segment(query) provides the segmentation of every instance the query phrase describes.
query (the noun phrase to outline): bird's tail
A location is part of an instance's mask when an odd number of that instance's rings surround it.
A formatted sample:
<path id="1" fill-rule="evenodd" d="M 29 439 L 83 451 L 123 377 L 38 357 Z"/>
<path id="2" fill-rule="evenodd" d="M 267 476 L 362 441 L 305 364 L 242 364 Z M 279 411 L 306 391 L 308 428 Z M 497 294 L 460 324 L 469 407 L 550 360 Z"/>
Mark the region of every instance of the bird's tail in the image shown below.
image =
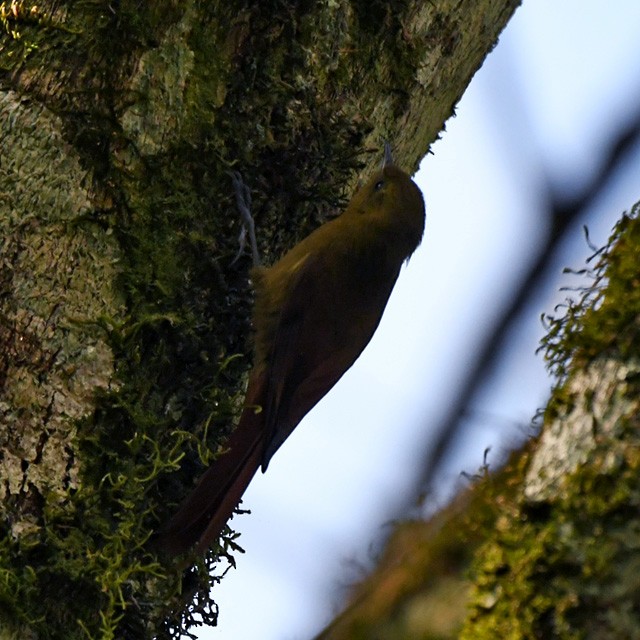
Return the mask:
<path id="1" fill-rule="evenodd" d="M 261 396 L 261 380 L 256 376 L 250 380 L 245 406 L 238 424 L 226 444 L 228 450 L 213 462 L 203 475 L 196 486 L 182 503 L 178 511 L 160 531 L 157 546 L 170 555 L 178 555 L 193 548 L 196 553 L 203 553 L 218 537 L 222 529 L 233 512 L 262 461 L 264 450 L 264 417 L 256 402 Z"/>

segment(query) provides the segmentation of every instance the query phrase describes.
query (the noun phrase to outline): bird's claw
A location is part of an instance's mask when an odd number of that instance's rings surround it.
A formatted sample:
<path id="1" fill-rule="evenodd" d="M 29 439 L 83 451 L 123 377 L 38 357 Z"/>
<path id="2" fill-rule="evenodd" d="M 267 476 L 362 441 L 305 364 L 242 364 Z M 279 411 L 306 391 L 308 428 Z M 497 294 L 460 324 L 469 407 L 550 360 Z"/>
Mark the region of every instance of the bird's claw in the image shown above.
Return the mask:
<path id="1" fill-rule="evenodd" d="M 241 218 L 242 226 L 238 241 L 240 246 L 237 254 L 231 264 L 234 264 L 244 252 L 246 245 L 246 238 L 248 233 L 254 266 L 260 266 L 260 261 L 257 246 L 254 221 L 251 212 L 251 197 L 250 190 L 244 182 L 240 173 L 236 171 L 228 173 L 231 177 L 235 193 L 237 206 Z"/>

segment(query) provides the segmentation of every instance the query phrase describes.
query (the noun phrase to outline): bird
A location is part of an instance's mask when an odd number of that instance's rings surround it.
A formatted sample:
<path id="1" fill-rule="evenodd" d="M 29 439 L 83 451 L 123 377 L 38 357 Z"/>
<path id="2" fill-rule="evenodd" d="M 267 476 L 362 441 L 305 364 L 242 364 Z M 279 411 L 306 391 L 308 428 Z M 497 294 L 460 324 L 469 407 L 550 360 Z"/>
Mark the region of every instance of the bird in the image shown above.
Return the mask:
<path id="1" fill-rule="evenodd" d="M 250 233 L 255 265 L 251 272 L 255 293 L 253 319 L 254 337 L 254 359 L 241 416 L 222 453 L 215 459 L 159 534 L 159 547 L 173 557 L 187 553 L 202 554 L 217 540 L 258 469 L 267 470 L 272 457 L 308 412 L 322 399 L 359 357 L 377 328 L 402 266 L 420 244 L 425 226 L 425 206 L 421 191 L 406 172 L 394 164 L 389 145 L 385 144 L 384 160 L 381 167 L 354 195 L 342 214 L 318 227 L 270 267 L 260 266 L 250 212 L 250 193 L 237 173 L 233 177 L 237 201 Z"/>

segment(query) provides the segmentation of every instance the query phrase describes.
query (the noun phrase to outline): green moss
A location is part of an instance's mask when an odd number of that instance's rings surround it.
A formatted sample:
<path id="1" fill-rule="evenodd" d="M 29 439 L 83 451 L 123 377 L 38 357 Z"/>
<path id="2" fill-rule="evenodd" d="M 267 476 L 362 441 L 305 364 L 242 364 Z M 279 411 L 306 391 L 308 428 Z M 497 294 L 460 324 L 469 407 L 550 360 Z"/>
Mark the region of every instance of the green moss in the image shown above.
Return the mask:
<path id="1" fill-rule="evenodd" d="M 638 524 L 630 516 L 630 509 L 636 509 L 640 495 L 640 484 L 635 473 L 625 473 L 621 476 L 599 478 L 595 486 L 590 478 L 581 473 L 573 480 L 582 486 L 567 488 L 568 497 L 542 514 L 518 507 L 513 517 L 506 517 L 492 536 L 493 540 L 482 548 L 477 560 L 474 592 L 471 603 L 472 612 L 461 638 L 493 638 L 498 636 L 510 638 L 631 638 L 638 624 L 637 613 L 633 614 L 637 586 L 636 575 L 640 565 Z M 616 485 L 614 492 L 602 483 Z M 627 620 L 623 624 L 620 617 L 624 611 Z"/>
<path id="2" fill-rule="evenodd" d="M 547 316 L 549 331 L 542 343 L 546 358 L 553 373 L 561 380 L 566 377 L 569 366 L 582 366 L 604 352 L 623 360 L 638 357 L 636 334 L 640 309 L 640 288 L 637 283 L 639 278 L 633 247 L 637 247 L 640 239 L 639 204 L 635 205 L 629 215 L 625 214 L 615 228 L 608 244 L 594 255 L 595 264 L 587 274 L 593 279 L 593 284 L 585 289 L 578 300 L 566 300 L 566 313 L 559 317 Z"/>
<path id="3" fill-rule="evenodd" d="M 540 456 L 547 445 L 544 439 L 551 423 L 557 421 L 570 440 L 573 420 L 580 424 L 583 416 L 589 416 L 591 437 L 588 452 L 588 464 L 576 464 L 560 454 L 567 462 L 560 479 L 541 478 L 555 487 L 538 489 L 528 497 L 516 496 L 500 501 L 502 513 L 475 561 L 471 614 L 460 638 L 469 639 L 504 637 L 509 639 L 540 638 L 576 639 L 581 638 L 635 638 L 640 622 L 637 601 L 640 560 L 640 527 L 637 516 L 640 501 L 638 397 L 639 346 L 636 339 L 640 309 L 637 251 L 640 241 L 640 205 L 636 205 L 617 225 L 607 246 L 597 254 L 592 286 L 583 291 L 578 301 L 568 303 L 565 317 L 550 319 L 550 330 L 545 342 L 548 361 L 560 378 L 547 414 L 542 437 L 532 456 Z M 529 453 L 522 457 L 521 467 L 529 466 Z M 554 447 L 562 449 L 565 444 L 559 440 Z"/>
<path id="4" fill-rule="evenodd" d="M 42 638 L 174 637 L 197 619 L 214 624 L 217 611 L 209 596 L 211 559 L 191 569 L 185 579 L 174 567 L 168 572 L 155 556 L 148 539 L 185 492 L 231 424 L 237 408 L 238 385 L 251 357 L 246 341 L 249 303 L 247 279 L 239 269 L 226 280 L 217 262 L 230 263 L 215 239 L 230 235 L 227 216 L 213 217 L 207 199 L 192 188 L 192 147 L 175 153 L 183 162 L 181 172 L 164 160 L 145 164 L 131 142 L 121 137 L 107 154 L 107 132 L 117 129 L 110 100 L 123 100 L 105 66 L 117 66 L 133 43 L 163 38 L 187 54 L 176 64 L 188 74 L 188 54 L 166 20 L 133 3 L 119 3 L 117 16 L 105 3 L 76 3 L 73 15 L 50 14 L 46 28 L 23 17 L 21 4 L 11 26 L 23 30 L 3 50 L 3 61 L 32 73 L 45 68 L 54 78 L 77 65 L 80 55 L 93 60 L 90 91 L 83 76 L 73 78 L 83 90 L 64 92 L 49 100 L 49 108 L 22 103 L 16 94 L 2 94 L 3 141 L 13 154 L 3 161 L 2 242 L 3 267 L 0 280 L 3 292 L 0 337 L 24 372 L 9 371 L 11 392 L 3 394 L 2 417 L 3 467 L 13 494 L 6 507 L 13 509 L 0 551 L 0 602 L 2 623 Z M 28 55 L 18 50 L 30 36 L 41 43 Z M 146 104 L 161 100 L 146 86 Z M 181 89 L 171 74 L 164 85 Z M 170 114 L 164 110 L 157 119 L 165 126 Z M 197 603 L 183 614 L 192 597 Z M 37 405 L 41 389 L 44 406 Z"/>
<path id="5" fill-rule="evenodd" d="M 209 592 L 238 548 L 232 531 L 225 532 L 222 549 L 186 570 L 155 556 L 150 536 L 169 517 L 231 429 L 242 397 L 241 385 L 251 360 L 249 260 L 232 265 L 239 228 L 228 169 L 240 169 L 252 192 L 260 245 L 267 263 L 343 206 L 358 173 L 378 155 L 378 141 L 367 141 L 374 127 L 393 131 L 408 99 L 400 88 L 417 72 L 413 44 L 403 30 L 405 2 L 356 6 L 337 0 L 310 2 L 154 2 L 86 0 L 44 3 L 0 5 L 3 24 L 0 65 L 32 83 L 26 90 L 43 106 L 22 105 L 16 91 L 3 121 L 11 129 L 16 114 L 31 113 L 34 121 L 15 130 L 17 147 L 31 145 L 36 153 L 14 156 L 24 171 L 2 165 L 16 176 L 2 220 L 9 229 L 8 263 L 24 268 L 0 273 L 0 283 L 21 297 L 27 288 L 16 279 L 29 263 L 41 265 L 38 290 L 27 299 L 28 329 L 20 333 L 18 358 L 28 371 L 16 386 L 8 421 L 16 431 L 30 420 L 35 452 L 51 449 L 50 465 L 15 512 L 20 516 L 0 547 L 0 604 L 8 618 L 46 638 L 175 638 L 201 621 L 213 625 L 218 612 Z M 47 405 L 34 407 L 38 386 L 54 369 L 59 378 L 53 388 L 65 390 L 81 408 L 67 416 L 52 436 Z M 12 440 L 5 459 L 12 494 L 20 494 L 27 457 Z M 73 310 L 51 329 L 51 304 L 63 291 Z M 376 76 L 392 57 L 396 81 Z M 361 101 L 353 99 L 362 87 L 348 87 L 347 79 L 371 86 Z M 24 177 L 45 166 L 43 176 L 24 185 Z M 60 588 L 68 592 L 64 607 L 54 607 Z M 30 460 L 34 475 L 39 464 L 37 452 Z M 39 321 L 47 330 L 30 331 Z M 0 340 L 10 340 L 0 324 Z"/>

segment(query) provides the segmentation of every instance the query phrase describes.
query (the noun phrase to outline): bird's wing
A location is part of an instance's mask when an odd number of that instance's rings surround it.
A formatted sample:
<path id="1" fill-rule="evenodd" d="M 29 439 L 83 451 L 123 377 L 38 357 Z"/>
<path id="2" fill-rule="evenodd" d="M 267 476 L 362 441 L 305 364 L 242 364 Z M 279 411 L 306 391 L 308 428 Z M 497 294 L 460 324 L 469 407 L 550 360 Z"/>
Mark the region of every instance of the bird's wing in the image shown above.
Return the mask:
<path id="1" fill-rule="evenodd" d="M 271 457 L 302 419 L 335 384 L 357 358 L 369 341 L 378 324 L 384 305 L 362 305 L 358 295 L 353 295 L 350 287 L 340 286 L 344 276 L 335 262 L 329 262 L 322 253 L 309 254 L 300 265 L 282 307 L 269 360 L 265 396 L 265 414 L 266 444 L 262 467 L 265 471 Z"/>

